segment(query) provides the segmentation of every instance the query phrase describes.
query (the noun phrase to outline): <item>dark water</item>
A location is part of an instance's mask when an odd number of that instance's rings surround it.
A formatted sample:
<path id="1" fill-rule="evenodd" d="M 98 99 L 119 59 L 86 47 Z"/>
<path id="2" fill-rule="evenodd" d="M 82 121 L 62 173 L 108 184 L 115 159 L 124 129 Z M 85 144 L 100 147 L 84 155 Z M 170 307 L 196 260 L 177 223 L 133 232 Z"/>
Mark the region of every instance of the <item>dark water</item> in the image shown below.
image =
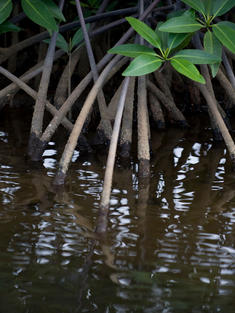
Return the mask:
<path id="1" fill-rule="evenodd" d="M 203 121 L 192 124 L 192 130 L 186 131 L 173 129 L 163 133 L 152 135 L 153 147 L 152 174 L 149 183 L 142 184 L 138 179 L 138 167 L 134 160 L 129 168 L 117 167 L 114 179 L 109 220 L 109 231 L 107 239 L 95 243 L 92 239 L 97 215 L 105 163 L 105 156 L 96 155 L 88 160 L 80 159 L 78 151 L 74 156 L 64 192 L 54 193 L 51 184 L 59 157 L 55 142 L 51 142 L 44 155 L 44 171 L 30 169 L 24 157 L 28 128 L 27 116 L 18 112 L 17 117 L 11 112 L 1 114 L 0 125 L 0 313 L 17 313 L 134 312 L 185 313 L 213 312 L 235 313 L 235 175 L 230 172 L 228 156 L 223 146 L 213 148 L 210 131 L 205 128 Z"/>

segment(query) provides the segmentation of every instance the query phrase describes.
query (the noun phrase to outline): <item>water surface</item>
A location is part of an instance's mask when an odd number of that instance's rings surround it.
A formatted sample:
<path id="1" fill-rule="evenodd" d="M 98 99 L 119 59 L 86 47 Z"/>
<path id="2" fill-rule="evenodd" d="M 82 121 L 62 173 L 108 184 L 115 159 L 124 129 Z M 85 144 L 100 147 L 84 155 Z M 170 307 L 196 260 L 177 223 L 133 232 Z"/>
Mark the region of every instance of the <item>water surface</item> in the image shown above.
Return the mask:
<path id="1" fill-rule="evenodd" d="M 203 121 L 192 123 L 192 130 L 169 129 L 169 131 L 152 135 L 152 152 L 151 177 L 146 183 L 138 180 L 138 166 L 135 160 L 125 168 L 117 164 L 113 185 L 107 239 L 93 243 L 94 233 L 103 179 L 106 156 L 98 154 L 88 158 L 79 156 L 79 150 L 75 153 L 64 191 L 56 193 L 51 186 L 61 152 L 57 142 L 67 138 L 53 138 L 44 154 L 43 161 L 43 169 L 31 169 L 25 158 L 29 128 L 29 121 L 25 112 L 9 110 L 1 114 L 0 125 L 0 313 L 20 313 L 131 312 L 187 313 L 216 312 L 234 313 L 235 301 L 235 174 L 231 173 L 228 156 L 223 145 L 214 147 L 210 131 L 206 128 Z"/>

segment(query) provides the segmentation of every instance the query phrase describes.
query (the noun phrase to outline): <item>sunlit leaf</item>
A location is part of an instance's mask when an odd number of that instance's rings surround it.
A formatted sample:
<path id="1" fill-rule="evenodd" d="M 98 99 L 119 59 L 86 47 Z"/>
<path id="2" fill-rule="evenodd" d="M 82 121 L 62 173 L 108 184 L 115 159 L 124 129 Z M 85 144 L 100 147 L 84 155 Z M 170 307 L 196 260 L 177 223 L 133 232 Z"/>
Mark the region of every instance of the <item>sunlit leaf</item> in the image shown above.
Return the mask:
<path id="1" fill-rule="evenodd" d="M 175 69 L 177 71 L 181 74 L 195 81 L 200 83 L 205 84 L 205 80 L 198 70 L 195 65 L 188 61 L 184 59 L 173 58 L 170 62 L 171 64 Z"/>
<path id="2" fill-rule="evenodd" d="M 125 18 L 130 24 L 135 31 L 148 42 L 155 47 L 159 48 L 159 49 L 161 48 L 161 44 L 159 36 L 154 31 L 154 30 L 149 27 L 149 26 L 137 19 L 132 17 Z"/>
<path id="3" fill-rule="evenodd" d="M 184 16 L 183 14 L 183 16 L 172 18 L 168 20 L 160 26 L 159 30 L 172 33 L 181 33 L 194 32 L 202 28 L 202 25 L 199 23 L 193 18 L 189 16 Z"/>
<path id="4" fill-rule="evenodd" d="M 218 38 L 221 43 L 228 48 L 231 52 L 235 53 L 235 24 L 232 24 L 234 23 L 223 21 L 225 22 L 220 22 L 216 24 L 213 25 L 213 31 L 214 35 Z"/>
<path id="5" fill-rule="evenodd" d="M 205 51 L 196 49 L 185 49 L 178 52 L 174 55 L 174 59 L 177 58 L 188 60 L 190 62 L 194 64 L 212 64 L 221 61 L 220 57 L 217 56 L 209 53 Z"/>
<path id="6" fill-rule="evenodd" d="M 148 55 L 141 55 L 134 59 L 127 68 L 122 74 L 124 76 L 139 76 L 151 73 L 158 69 L 161 65 L 163 61 L 163 60 L 157 57 L 152 56 Z"/>
<path id="7" fill-rule="evenodd" d="M 111 48 L 113 49 L 108 50 L 108 53 L 115 54 L 117 54 L 134 58 L 144 54 L 147 55 L 157 55 L 155 51 L 152 49 L 148 47 L 142 45 L 136 44 L 124 44 Z"/>
<path id="8" fill-rule="evenodd" d="M 44 27 L 49 30 L 55 31 L 57 30 L 57 26 L 54 17 L 48 8 L 45 4 L 46 3 L 36 0 L 21 0 L 21 4 L 24 11 L 27 16 L 34 22 Z"/>
<path id="9" fill-rule="evenodd" d="M 222 55 L 222 45 L 212 32 L 208 30 L 204 36 L 203 42 L 205 51 L 207 51 L 207 52 L 215 55 L 221 59 Z M 212 64 L 210 65 L 212 76 L 215 77 L 217 73 L 221 62 L 216 62 L 218 63 Z"/>
<path id="10" fill-rule="evenodd" d="M 0 3 L 0 24 L 4 22 L 9 16 L 11 14 L 12 8 L 12 0 L 1 0 Z"/>

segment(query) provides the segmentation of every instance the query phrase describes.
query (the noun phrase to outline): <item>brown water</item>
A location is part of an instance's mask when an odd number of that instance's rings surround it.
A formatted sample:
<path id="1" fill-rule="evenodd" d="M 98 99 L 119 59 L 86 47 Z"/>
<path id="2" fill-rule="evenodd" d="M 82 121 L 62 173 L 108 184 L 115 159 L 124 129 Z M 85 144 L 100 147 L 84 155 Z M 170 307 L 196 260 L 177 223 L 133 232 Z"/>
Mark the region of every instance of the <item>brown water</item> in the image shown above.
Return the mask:
<path id="1" fill-rule="evenodd" d="M 235 175 L 230 172 L 228 157 L 224 147 L 213 147 L 210 131 L 205 128 L 203 121 L 195 123 L 190 131 L 172 129 L 167 132 L 153 135 L 153 153 L 150 182 L 143 184 L 138 179 L 138 166 L 134 160 L 129 169 L 117 166 L 113 185 L 109 223 L 108 239 L 93 245 L 92 234 L 96 222 L 106 156 L 96 155 L 89 159 L 80 158 L 79 151 L 75 153 L 64 191 L 56 194 L 51 187 L 51 182 L 55 173 L 59 157 L 55 142 L 51 142 L 44 154 L 44 164 L 43 171 L 30 169 L 24 157 L 28 131 L 28 119 L 24 112 L 14 114 L 10 111 L 1 114 L 0 123 L 0 295 L 0 313 L 18 313 L 133 312 L 186 313 L 213 312 L 235 313 Z"/>

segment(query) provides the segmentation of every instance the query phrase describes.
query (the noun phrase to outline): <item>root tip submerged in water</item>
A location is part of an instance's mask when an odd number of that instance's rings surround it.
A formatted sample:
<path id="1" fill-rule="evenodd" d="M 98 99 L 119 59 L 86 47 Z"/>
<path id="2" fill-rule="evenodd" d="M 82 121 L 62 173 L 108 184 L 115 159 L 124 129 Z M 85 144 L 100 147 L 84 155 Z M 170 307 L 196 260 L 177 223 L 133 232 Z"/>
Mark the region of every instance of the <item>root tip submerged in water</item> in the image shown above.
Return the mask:
<path id="1" fill-rule="evenodd" d="M 47 142 L 41 141 L 39 137 L 34 133 L 31 133 L 28 146 L 28 155 L 31 161 L 36 162 L 38 162 L 42 160 L 42 158 L 43 152 L 47 144 Z"/>
<path id="2" fill-rule="evenodd" d="M 60 169 L 59 169 L 53 181 L 53 185 L 56 186 L 60 186 L 64 185 L 65 181 L 66 174 Z"/>
<path id="3" fill-rule="evenodd" d="M 146 159 L 140 159 L 139 162 L 139 171 L 138 176 L 143 178 L 146 177 L 150 176 L 150 161 Z"/>

